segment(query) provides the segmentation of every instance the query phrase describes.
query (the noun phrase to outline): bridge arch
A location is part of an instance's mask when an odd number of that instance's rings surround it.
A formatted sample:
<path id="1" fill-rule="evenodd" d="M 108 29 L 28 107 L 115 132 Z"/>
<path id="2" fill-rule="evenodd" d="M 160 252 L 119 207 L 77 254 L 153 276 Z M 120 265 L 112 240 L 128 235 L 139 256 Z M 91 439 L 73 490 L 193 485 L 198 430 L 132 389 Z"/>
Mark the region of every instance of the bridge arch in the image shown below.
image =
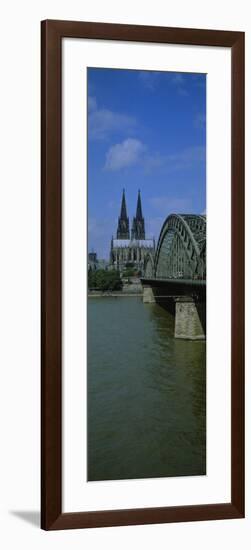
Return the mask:
<path id="1" fill-rule="evenodd" d="M 147 278 L 152 278 L 155 276 L 154 273 L 154 256 L 150 253 L 148 253 L 145 258 L 144 263 L 144 277 Z"/>
<path id="2" fill-rule="evenodd" d="M 159 238 L 156 251 L 154 265 L 154 276 L 158 279 L 201 279 L 205 278 L 206 270 L 206 217 L 201 215 L 186 215 L 172 214 L 167 217 L 162 227 Z"/>

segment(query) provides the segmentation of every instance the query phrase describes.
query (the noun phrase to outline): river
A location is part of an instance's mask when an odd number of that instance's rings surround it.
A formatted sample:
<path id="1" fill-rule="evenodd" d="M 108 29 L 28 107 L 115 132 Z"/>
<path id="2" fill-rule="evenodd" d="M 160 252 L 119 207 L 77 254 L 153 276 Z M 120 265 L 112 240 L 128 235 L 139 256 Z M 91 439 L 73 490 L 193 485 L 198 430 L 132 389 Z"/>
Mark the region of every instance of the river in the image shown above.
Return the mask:
<path id="1" fill-rule="evenodd" d="M 206 344 L 202 341 L 191 341 L 174 339 L 173 316 L 157 304 L 142 304 L 142 297 L 102 297 L 88 299 L 88 401 L 88 481 L 195 475 L 202 475 L 206 473 Z"/>

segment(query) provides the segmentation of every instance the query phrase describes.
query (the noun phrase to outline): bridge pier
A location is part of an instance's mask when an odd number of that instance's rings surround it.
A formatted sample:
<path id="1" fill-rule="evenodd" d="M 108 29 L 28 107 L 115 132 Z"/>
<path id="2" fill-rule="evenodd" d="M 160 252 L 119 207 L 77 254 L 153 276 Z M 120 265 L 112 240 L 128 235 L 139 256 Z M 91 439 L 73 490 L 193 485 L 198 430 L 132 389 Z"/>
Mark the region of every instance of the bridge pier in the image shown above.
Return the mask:
<path id="1" fill-rule="evenodd" d="M 201 302 L 195 301 L 192 297 L 188 296 L 181 296 L 175 299 L 175 338 L 195 340 L 204 340 L 206 337 L 206 306 L 205 301 Z"/>
<path id="2" fill-rule="evenodd" d="M 156 301 L 152 286 L 148 285 L 144 285 L 143 288 L 143 303 L 155 303 Z"/>
<path id="3" fill-rule="evenodd" d="M 206 280 L 192 279 L 188 280 L 182 279 L 163 279 L 151 278 L 153 279 L 141 278 L 143 289 L 143 301 L 145 304 L 150 303 L 156 303 L 169 311 L 175 318 L 175 327 L 174 334 L 175 338 L 195 340 L 204 340 L 206 337 Z"/>

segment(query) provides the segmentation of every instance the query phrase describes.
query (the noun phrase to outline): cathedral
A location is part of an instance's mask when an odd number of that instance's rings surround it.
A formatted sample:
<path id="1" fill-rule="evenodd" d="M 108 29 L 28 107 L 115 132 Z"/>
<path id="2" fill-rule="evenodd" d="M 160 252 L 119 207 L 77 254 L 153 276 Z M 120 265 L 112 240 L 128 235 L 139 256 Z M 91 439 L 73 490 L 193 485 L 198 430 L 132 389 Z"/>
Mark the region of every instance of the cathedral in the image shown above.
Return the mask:
<path id="1" fill-rule="evenodd" d="M 130 233 L 129 218 L 127 212 L 125 194 L 125 189 L 123 191 L 120 215 L 118 219 L 118 224 L 116 238 L 112 237 L 111 244 L 110 262 L 112 266 L 122 272 L 127 268 L 130 267 L 136 268 L 142 275 L 144 270 L 144 259 L 149 252 L 154 253 L 155 245 L 154 239 L 146 239 L 145 234 L 145 223 L 142 211 L 140 191 L 138 193 L 137 205 L 136 210 L 136 215 L 133 219 L 132 227 Z"/>

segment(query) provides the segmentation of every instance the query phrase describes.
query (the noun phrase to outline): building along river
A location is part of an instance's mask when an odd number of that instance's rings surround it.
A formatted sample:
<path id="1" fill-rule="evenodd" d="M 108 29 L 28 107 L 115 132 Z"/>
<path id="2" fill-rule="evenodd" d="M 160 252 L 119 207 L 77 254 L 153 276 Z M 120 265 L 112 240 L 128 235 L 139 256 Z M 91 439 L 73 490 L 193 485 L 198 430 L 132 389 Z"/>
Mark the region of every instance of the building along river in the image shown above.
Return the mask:
<path id="1" fill-rule="evenodd" d="M 130 297 L 107 297 L 89 298 L 88 303 L 88 452 L 88 481 L 192 475 L 206 475 L 206 343 L 202 341 L 174 340 L 174 317 L 157 304 L 142 304 L 142 297 Z"/>

